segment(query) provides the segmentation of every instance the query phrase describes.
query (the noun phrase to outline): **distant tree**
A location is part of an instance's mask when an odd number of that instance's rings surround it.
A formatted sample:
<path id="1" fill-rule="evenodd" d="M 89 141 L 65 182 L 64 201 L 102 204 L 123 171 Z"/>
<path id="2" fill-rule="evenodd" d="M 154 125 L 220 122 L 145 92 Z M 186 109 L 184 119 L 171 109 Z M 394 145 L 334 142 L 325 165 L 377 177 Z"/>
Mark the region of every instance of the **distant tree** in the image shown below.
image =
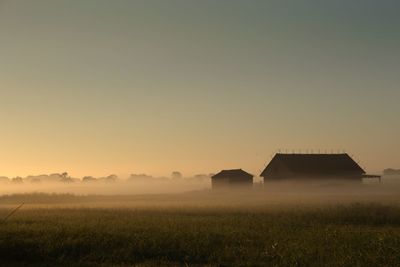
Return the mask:
<path id="1" fill-rule="evenodd" d="M 210 177 L 205 174 L 198 174 L 194 176 L 193 179 L 197 181 L 204 181 L 208 179 Z"/>
<path id="2" fill-rule="evenodd" d="M 23 179 L 20 177 L 16 177 L 12 179 L 12 182 L 15 183 L 23 183 Z"/>
<path id="3" fill-rule="evenodd" d="M 181 179 L 183 177 L 181 173 L 182 172 L 177 171 L 173 171 L 175 172 L 172 172 L 171 177 L 173 179 Z"/>
<path id="4" fill-rule="evenodd" d="M 97 180 L 97 179 L 91 176 L 86 176 L 82 178 L 82 182 L 86 182 L 84 183 L 89 182 L 96 182 Z"/>
<path id="5" fill-rule="evenodd" d="M 2 176 L 1 178 L 0 176 L 0 182 L 2 183 L 6 183 L 10 182 L 10 179 L 7 177 Z"/>
<path id="6" fill-rule="evenodd" d="M 151 176 L 146 174 L 131 174 L 129 178 L 128 177 L 128 181 L 134 182 L 137 181 L 146 181 L 146 182 L 154 180 L 154 177 Z"/>
<path id="7" fill-rule="evenodd" d="M 38 178 L 33 178 L 29 181 L 31 181 L 31 183 L 41 183 L 41 180 Z"/>
<path id="8" fill-rule="evenodd" d="M 61 181 L 67 183 L 73 182 L 73 179 L 70 177 L 69 176 L 67 172 L 63 172 L 60 176 L 61 176 Z"/>
<path id="9" fill-rule="evenodd" d="M 114 175 L 110 175 L 105 178 L 105 181 L 108 182 L 116 182 L 118 178 L 118 176 L 113 174 Z"/>

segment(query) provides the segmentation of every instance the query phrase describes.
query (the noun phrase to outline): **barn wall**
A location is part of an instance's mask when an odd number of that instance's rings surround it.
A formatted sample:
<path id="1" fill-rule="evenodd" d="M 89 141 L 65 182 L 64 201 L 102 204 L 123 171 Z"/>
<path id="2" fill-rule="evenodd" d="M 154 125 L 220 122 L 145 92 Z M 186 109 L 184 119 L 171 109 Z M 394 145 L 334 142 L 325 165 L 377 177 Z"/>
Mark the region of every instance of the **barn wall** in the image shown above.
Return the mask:
<path id="1" fill-rule="evenodd" d="M 252 186 L 253 184 L 253 178 L 243 177 L 230 177 L 229 181 L 230 185 L 237 186 Z"/>
<path id="2" fill-rule="evenodd" d="M 214 179 L 216 178 L 212 179 L 212 187 L 213 189 L 220 188 L 224 188 L 229 186 L 229 179 L 220 179 L 222 178 Z"/>
<path id="3" fill-rule="evenodd" d="M 341 175 L 338 174 L 334 175 L 314 175 L 310 174 L 310 175 L 303 174 L 301 175 L 292 175 L 285 177 L 283 176 L 277 177 L 274 179 L 267 177 L 263 179 L 265 183 L 277 181 L 289 181 L 302 182 L 323 183 L 362 183 L 362 176 L 360 175 L 349 175 L 345 174 Z"/>
<path id="4" fill-rule="evenodd" d="M 241 187 L 252 187 L 253 185 L 253 178 L 251 178 L 239 176 L 240 177 L 232 177 L 224 178 L 212 179 L 212 187 L 213 189 L 224 188 L 229 188 L 236 187 L 234 188 Z"/>

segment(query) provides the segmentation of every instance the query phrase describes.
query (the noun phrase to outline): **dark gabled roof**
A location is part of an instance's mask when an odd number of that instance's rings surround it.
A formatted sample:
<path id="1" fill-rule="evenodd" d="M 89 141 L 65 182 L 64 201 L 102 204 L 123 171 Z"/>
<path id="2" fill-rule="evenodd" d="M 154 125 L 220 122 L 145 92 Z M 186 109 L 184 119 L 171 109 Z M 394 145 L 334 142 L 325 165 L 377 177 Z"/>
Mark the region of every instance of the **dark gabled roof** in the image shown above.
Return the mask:
<path id="1" fill-rule="evenodd" d="M 346 153 L 344 154 L 276 154 L 269 164 L 261 174 L 263 178 L 269 168 L 277 162 L 279 162 L 291 171 L 296 174 L 309 174 L 322 175 L 326 174 L 330 175 L 346 173 L 352 173 L 357 172 L 361 174 L 365 174 L 365 171 Z"/>
<path id="2" fill-rule="evenodd" d="M 241 169 L 234 169 L 230 170 L 223 170 L 217 174 L 211 177 L 214 178 L 223 178 L 238 177 L 242 176 L 248 178 L 253 178 L 253 175 L 246 172 Z"/>

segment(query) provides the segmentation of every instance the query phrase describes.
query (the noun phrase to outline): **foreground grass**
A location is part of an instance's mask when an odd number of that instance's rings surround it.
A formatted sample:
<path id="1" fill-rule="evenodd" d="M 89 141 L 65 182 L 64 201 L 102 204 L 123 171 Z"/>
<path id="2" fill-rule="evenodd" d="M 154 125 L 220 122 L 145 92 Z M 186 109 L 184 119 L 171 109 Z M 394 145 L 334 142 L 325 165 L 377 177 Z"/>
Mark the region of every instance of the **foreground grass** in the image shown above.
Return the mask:
<path id="1" fill-rule="evenodd" d="M 43 209 L 22 209 L 7 221 L 0 223 L 0 257 L 2 266 L 131 266 L 254 266 L 400 266 L 400 208 L 396 206 L 386 206 L 375 204 L 347 204 L 340 206 L 336 206 L 265 210 L 210 208 L 131 209 L 107 209 L 95 208 L 67 209 L 63 208 Z M 1 209 L 0 216 L 5 216 L 9 210 Z"/>

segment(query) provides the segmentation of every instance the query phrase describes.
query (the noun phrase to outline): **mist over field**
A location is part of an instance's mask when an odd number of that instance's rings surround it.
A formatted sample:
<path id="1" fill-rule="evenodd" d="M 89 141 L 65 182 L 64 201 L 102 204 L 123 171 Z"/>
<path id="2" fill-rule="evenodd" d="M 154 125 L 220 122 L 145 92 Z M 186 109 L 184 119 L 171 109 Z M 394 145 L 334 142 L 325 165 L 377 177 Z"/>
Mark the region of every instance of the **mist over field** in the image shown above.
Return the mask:
<path id="1" fill-rule="evenodd" d="M 67 193 L 79 195 L 88 195 L 92 194 L 103 195 L 114 195 L 145 194 L 176 193 L 205 189 L 210 188 L 211 178 L 206 175 L 200 175 L 185 178 L 180 175 L 175 175 L 178 177 L 154 177 L 142 174 L 138 175 L 132 175 L 127 178 L 120 178 L 115 175 L 99 178 L 88 176 L 81 178 L 83 179 L 69 177 L 67 174 L 53 174 L 51 175 L 29 176 L 25 178 L 17 178 L 9 179 L 5 177 L 0 181 L 0 194 L 27 193 L 37 192 L 46 193 Z"/>
<path id="2" fill-rule="evenodd" d="M 0 186 L 0 257 L 4 266 L 137 266 L 141 267 L 164 266 L 261 266 L 395 266 L 400 260 L 400 176 L 391 174 L 382 177 L 381 182 L 377 179 L 366 179 L 362 182 L 347 182 L 343 180 L 323 180 L 267 182 L 263 184 L 257 180 L 252 187 L 240 187 L 212 188 L 210 175 L 199 175 L 192 177 L 183 177 L 178 171 L 169 177 L 152 177 L 148 175 L 132 175 L 126 179 L 112 175 L 100 178 L 86 177 L 79 179 L 69 177 L 67 173 L 50 175 L 32 176 L 19 179 L 2 179 Z"/>
<path id="3" fill-rule="evenodd" d="M 306 182 L 293 180 L 267 183 L 255 182 L 251 188 L 238 187 L 221 189 L 211 189 L 211 177 L 207 175 L 199 175 L 192 177 L 183 177 L 179 175 L 170 178 L 164 177 L 158 178 L 146 175 L 132 175 L 128 178 L 122 178 L 112 175 L 102 178 L 85 177 L 82 179 L 72 178 L 64 174 L 52 174 L 54 175 L 29 176 L 16 182 L 12 179 L 3 179 L 0 183 L 0 206 L 21 203 L 25 203 L 25 208 L 34 207 L 38 204 L 51 207 L 53 205 L 59 206 L 118 207 L 158 207 L 162 208 L 185 207 L 189 208 L 201 206 L 208 207 L 252 207 L 263 208 L 299 206 L 347 204 L 356 202 L 390 204 L 400 205 L 400 176 L 394 175 L 383 176 L 380 183 L 378 179 L 364 179 L 362 183 L 346 182 L 342 180 L 319 181 L 315 180 Z"/>
<path id="4" fill-rule="evenodd" d="M 211 190 L 206 182 L 181 181 L 153 182 L 137 182 L 119 181 L 93 184 L 75 183 L 64 184 L 44 183 L 6 185 L 10 194 L 0 195 L 0 257 L 4 266 L 138 266 L 142 267 L 157 266 L 325 266 L 396 266 L 400 260 L 400 184 L 332 184 L 276 183 L 244 189 Z M 18 190 L 25 193 L 16 194 Z"/>

